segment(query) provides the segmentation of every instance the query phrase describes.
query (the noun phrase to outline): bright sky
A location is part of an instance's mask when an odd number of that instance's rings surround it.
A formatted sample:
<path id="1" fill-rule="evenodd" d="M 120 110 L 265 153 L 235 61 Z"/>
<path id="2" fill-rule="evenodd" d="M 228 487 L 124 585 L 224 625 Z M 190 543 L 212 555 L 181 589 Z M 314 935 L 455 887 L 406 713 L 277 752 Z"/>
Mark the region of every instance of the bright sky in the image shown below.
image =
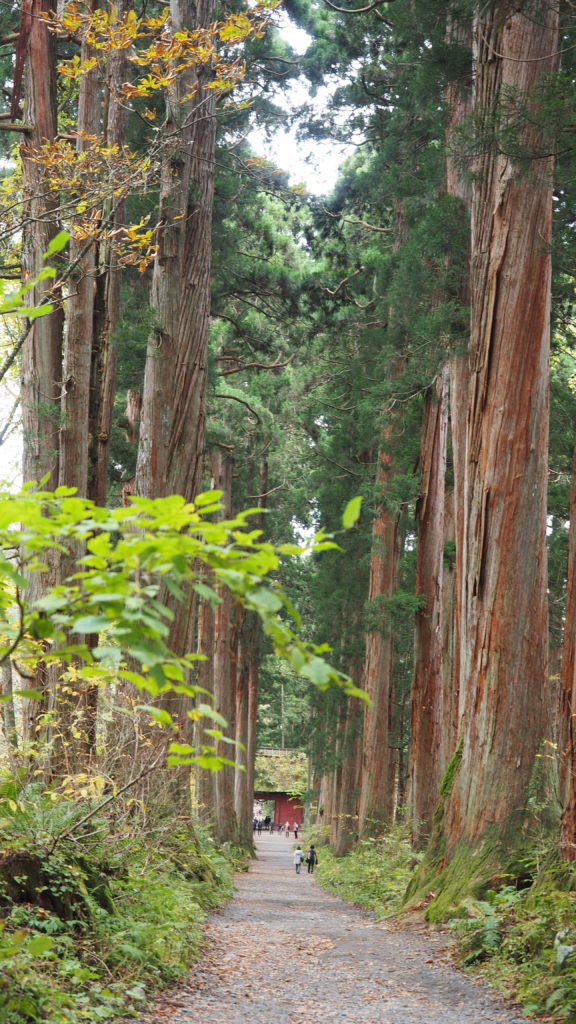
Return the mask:
<path id="1" fill-rule="evenodd" d="M 341 163 L 355 148 L 346 144 L 337 145 L 333 143 L 311 140 L 303 141 L 296 138 L 296 128 L 288 130 L 278 130 L 270 141 L 262 131 L 254 130 L 247 139 L 257 153 L 269 159 L 290 176 L 290 185 L 304 184 L 309 192 L 319 195 L 327 194 L 335 185 Z M 280 93 L 275 99 L 279 106 L 289 112 L 305 101 L 312 102 L 317 114 L 322 114 L 331 90 L 330 86 L 317 89 L 313 98 L 309 94 L 306 80 L 302 77 L 294 82 L 288 91 Z M 280 12 L 280 30 L 297 54 L 304 54 L 312 38 L 303 30 L 294 25 L 284 12 Z"/>

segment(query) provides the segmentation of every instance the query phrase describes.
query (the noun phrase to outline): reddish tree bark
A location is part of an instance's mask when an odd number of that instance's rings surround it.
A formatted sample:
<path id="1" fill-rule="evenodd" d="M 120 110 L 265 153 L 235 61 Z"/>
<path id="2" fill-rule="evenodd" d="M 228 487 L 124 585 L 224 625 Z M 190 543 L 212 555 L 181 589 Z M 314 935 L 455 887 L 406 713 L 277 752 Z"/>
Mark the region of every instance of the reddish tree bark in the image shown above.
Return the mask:
<path id="1" fill-rule="evenodd" d="M 48 185 L 44 166 L 36 160 L 34 154 L 44 142 L 54 140 L 57 129 L 57 114 L 54 40 L 41 15 L 48 15 L 50 6 L 46 0 L 31 0 L 29 31 L 27 37 L 25 80 L 25 123 L 29 129 L 22 151 L 23 192 L 25 221 L 22 249 L 23 270 L 27 277 L 34 277 L 44 266 L 43 257 L 51 240 L 60 230 L 57 210 L 58 200 Z M 23 434 L 23 478 L 25 482 L 45 480 L 44 487 L 52 490 L 58 486 L 59 462 L 60 395 L 61 390 L 63 314 L 59 307 L 53 313 L 33 320 L 22 350 L 21 391 Z M 23 708 L 23 737 L 26 742 L 37 739 L 36 726 L 39 716 L 48 709 L 53 698 L 55 668 L 48 670 L 42 662 L 37 668 L 33 686 L 44 695 L 41 701 L 25 700 Z M 27 591 L 27 600 L 33 602 L 41 596 L 45 589 L 59 581 L 60 554 L 54 550 L 46 555 L 47 572 L 32 574 Z M 42 300 L 46 284 L 42 283 L 34 288 L 30 296 L 31 303 L 36 304 Z"/>
<path id="2" fill-rule="evenodd" d="M 117 353 L 113 338 L 120 316 L 120 295 L 121 267 L 111 239 L 105 239 L 98 248 L 96 293 L 94 303 L 94 327 L 90 405 L 89 496 L 99 505 L 105 505 L 108 476 L 108 457 L 116 381 Z M 105 144 L 121 148 L 126 145 L 128 129 L 128 112 L 125 104 L 118 101 L 121 86 L 128 78 L 128 55 L 126 50 L 113 50 L 108 56 L 107 75 L 105 86 L 107 95 L 105 127 Z M 125 200 L 121 198 L 110 198 L 105 205 L 104 215 L 107 221 L 107 230 L 117 231 L 125 221 Z M 122 0 L 116 5 L 120 19 L 132 8 L 132 0 Z M 129 398 L 135 394 L 128 391 Z"/>
<path id="3" fill-rule="evenodd" d="M 151 497 L 177 492 L 190 499 L 200 490 L 204 439 L 208 330 L 210 304 L 211 230 L 214 184 L 215 136 L 215 91 L 207 88 L 210 70 L 190 68 L 177 77 L 167 96 L 167 118 L 164 133 L 165 156 L 160 193 L 160 228 L 158 232 L 158 254 L 155 261 L 151 299 L 158 325 L 149 339 L 144 385 L 142 415 L 136 475 L 136 492 Z M 186 0 L 171 0 L 172 29 L 208 27 L 213 18 L 214 0 L 202 0 L 194 6 Z"/>
<path id="4" fill-rule="evenodd" d="M 561 852 L 564 859 L 570 861 L 576 860 L 576 436 L 575 442 L 570 500 L 570 526 L 567 570 L 564 639 L 561 671 L 563 722 L 567 742 L 565 751 L 561 752 L 563 756 L 563 799 L 564 807 L 561 838 Z"/>
<path id="5" fill-rule="evenodd" d="M 331 833 L 331 846 L 336 856 L 343 856 L 349 853 L 358 834 L 358 804 L 360 789 L 360 777 L 362 745 L 363 704 L 355 698 L 348 698 L 340 726 L 342 735 L 339 759 L 340 763 L 335 783 L 335 808 Z"/>
<path id="6" fill-rule="evenodd" d="M 197 685 L 205 692 L 200 694 L 200 702 L 207 702 L 214 693 L 214 668 L 213 661 L 214 639 L 214 610 L 211 604 L 204 598 L 200 598 L 199 605 L 197 637 L 197 653 L 203 656 L 203 660 L 198 663 Z M 199 769 L 194 772 L 196 803 L 198 811 L 201 815 L 210 813 L 215 803 L 215 777 L 210 771 Z M 197 748 L 203 744 L 202 732 L 203 722 L 197 723 L 195 740 Z M 212 581 L 208 579 L 208 570 L 205 570 L 205 581 L 210 585 Z"/>
<path id="7" fill-rule="evenodd" d="M 504 153 L 485 146 L 476 166 L 472 217 L 471 348 L 465 495 L 465 571 L 463 602 L 465 642 L 462 666 L 462 758 L 447 807 L 445 823 L 449 856 L 460 842 L 477 843 L 513 835 L 524 814 L 529 780 L 542 732 L 547 646 L 545 518 L 546 510 L 551 207 L 550 159 L 533 159 L 528 176 Z M 557 10 L 539 5 L 538 19 L 501 1 L 482 12 L 475 24 L 476 51 L 475 113 L 490 125 L 496 109 L 515 93 L 527 101 L 540 78 L 554 67 L 558 33 Z M 537 148 L 537 127 L 525 125 L 523 144 Z M 537 188 L 530 176 L 538 174 Z"/>
<path id="8" fill-rule="evenodd" d="M 434 390 L 427 395 L 424 407 L 421 446 L 422 480 L 417 507 L 418 544 L 416 570 L 416 593 L 425 599 L 425 605 L 416 613 L 414 665 L 411 705 L 412 739 L 410 758 L 410 803 L 414 836 L 420 838 L 430 834 L 433 816 L 439 797 L 441 780 L 446 767 L 445 757 L 444 668 L 447 652 L 444 647 L 445 629 L 444 547 L 446 536 L 446 503 L 445 486 L 448 428 L 448 366 L 436 379 Z"/>
<path id="9" fill-rule="evenodd" d="M 237 768 L 235 775 L 234 805 L 238 829 L 238 842 L 248 848 L 252 843 L 252 829 L 256 744 L 258 699 L 262 633 L 259 621 L 255 613 L 249 612 L 242 617 L 236 672 L 236 720 L 235 739 L 245 748 L 237 747 L 235 756 L 238 765 L 244 769 Z M 260 463 L 258 484 L 259 504 L 264 509 L 268 483 L 268 463 L 264 458 Z M 260 513 L 255 524 L 259 529 L 264 530 L 264 514 Z"/>
<path id="10" fill-rule="evenodd" d="M 224 732 L 229 736 L 235 736 L 235 681 L 232 669 L 231 642 L 232 600 L 228 589 L 223 587 L 217 590 L 221 599 L 214 612 L 213 672 L 214 684 L 214 701 L 216 709 L 227 721 L 228 727 Z M 214 818 L 216 833 L 221 841 L 232 841 L 236 839 L 237 829 L 234 804 L 234 766 L 225 764 L 215 775 L 215 797 Z M 232 460 L 222 456 L 221 450 L 217 448 L 213 451 L 212 464 L 212 478 L 214 488 L 222 491 L 223 517 L 231 516 L 232 492 Z M 233 761 L 235 748 L 218 739 L 215 744 L 216 753 Z"/>
<path id="11" fill-rule="evenodd" d="M 96 243 L 90 244 L 84 239 L 78 240 L 73 237 L 70 242 L 70 258 L 75 267 L 70 279 L 70 290 L 67 306 L 67 326 L 62 375 L 62 417 L 60 433 L 60 485 L 76 487 L 79 495 L 86 497 L 88 492 L 88 460 L 90 413 L 90 388 L 91 384 L 96 264 Z M 78 105 L 78 153 L 86 152 L 92 144 L 91 139 L 99 135 L 102 125 L 102 93 L 99 70 L 95 69 L 80 77 Z M 81 60 L 86 61 L 95 55 L 96 51 L 84 41 L 81 50 Z M 91 14 L 99 6 L 97 1 L 86 5 Z"/>
<path id="12" fill-rule="evenodd" d="M 364 836 L 379 831 L 383 824 L 392 820 L 394 795 L 393 765 L 389 742 L 391 707 L 391 677 L 393 654 L 393 640 L 390 628 L 380 612 L 380 623 L 378 627 L 367 630 L 363 685 L 372 702 L 371 707 L 366 707 L 364 715 L 361 788 L 359 804 L 359 835 Z M 396 588 L 400 548 L 397 515 L 386 507 L 384 500 L 387 481 L 392 471 L 391 457 L 382 450 L 379 455 L 376 483 L 381 497 L 374 520 L 368 601 L 384 601 L 392 596 Z"/>
<path id="13" fill-rule="evenodd" d="M 60 229 L 57 210 L 58 199 L 47 185 L 45 167 L 32 156 L 45 141 L 53 142 L 57 131 L 57 113 L 54 39 L 41 15 L 48 15 L 50 6 L 47 0 L 32 0 L 31 19 L 28 41 L 25 85 L 26 103 L 25 122 L 29 129 L 22 151 L 23 187 L 25 224 L 23 239 L 23 268 L 27 277 L 34 277 L 43 267 L 43 257 L 51 240 Z M 60 309 L 48 315 L 34 320 L 22 350 L 23 477 L 25 481 L 37 481 L 47 476 L 46 488 L 54 489 L 58 484 L 60 407 L 59 403 L 62 375 L 62 340 L 63 316 Z M 32 291 L 31 302 L 40 302 L 46 285 L 42 282 Z"/>

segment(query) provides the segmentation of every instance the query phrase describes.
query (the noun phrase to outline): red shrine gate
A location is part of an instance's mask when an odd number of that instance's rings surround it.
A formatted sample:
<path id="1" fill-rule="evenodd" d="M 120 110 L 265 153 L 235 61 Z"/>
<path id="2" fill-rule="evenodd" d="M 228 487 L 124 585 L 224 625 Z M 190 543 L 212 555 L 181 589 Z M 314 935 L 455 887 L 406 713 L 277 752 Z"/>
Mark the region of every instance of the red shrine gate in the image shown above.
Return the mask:
<path id="1" fill-rule="evenodd" d="M 283 824 L 289 820 L 291 826 L 295 823 L 301 826 L 303 819 L 303 807 L 299 798 L 289 796 L 286 792 L 276 791 L 267 791 L 259 790 L 254 792 L 254 799 L 258 801 L 274 801 L 274 809 L 273 822 L 276 824 Z"/>

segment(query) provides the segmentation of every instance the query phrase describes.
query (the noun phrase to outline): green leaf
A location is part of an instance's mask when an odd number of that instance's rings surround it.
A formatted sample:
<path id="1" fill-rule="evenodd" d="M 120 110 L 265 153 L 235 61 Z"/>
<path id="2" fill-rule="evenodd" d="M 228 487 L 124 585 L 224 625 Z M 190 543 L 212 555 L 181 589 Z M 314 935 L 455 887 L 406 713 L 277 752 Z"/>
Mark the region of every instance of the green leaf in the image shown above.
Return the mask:
<path id="1" fill-rule="evenodd" d="M 46 303 L 36 307 L 24 307 L 18 310 L 18 315 L 23 315 L 30 319 L 39 318 L 52 312 L 55 306 L 51 303 Z"/>
<path id="2" fill-rule="evenodd" d="M 70 237 L 69 233 L 63 230 L 55 235 L 51 240 L 44 255 L 45 258 L 63 250 L 67 244 Z"/>
<path id="3" fill-rule="evenodd" d="M 278 611 L 282 608 L 282 601 L 279 596 L 267 588 L 261 588 L 252 592 L 248 596 L 249 603 L 258 610 L 265 613 L 274 613 Z"/>
<path id="4" fill-rule="evenodd" d="M 356 496 L 350 500 L 347 504 L 342 517 L 342 524 L 345 530 L 351 528 L 357 521 L 359 519 L 362 501 L 363 500 L 362 496 Z"/>
<path id="5" fill-rule="evenodd" d="M 317 686 L 321 688 L 328 686 L 331 681 L 334 671 L 325 660 L 314 656 L 311 660 L 300 669 L 300 674 L 309 679 Z"/>
<path id="6" fill-rule="evenodd" d="M 35 689 L 21 689 L 13 691 L 13 695 L 19 697 L 30 699 L 34 699 L 41 700 L 43 697 L 43 693 Z"/>
<path id="7" fill-rule="evenodd" d="M 121 659 L 121 650 L 117 647 L 103 645 L 105 646 L 98 646 L 92 650 L 93 657 L 97 660 L 107 665 L 117 666 Z"/>
<path id="8" fill-rule="evenodd" d="M 356 698 L 363 701 L 365 703 L 370 707 L 372 706 L 372 701 L 367 692 L 357 687 L 351 685 L 349 686 L 345 684 L 345 691 L 348 696 Z"/>
<path id="9" fill-rule="evenodd" d="M 210 587 L 202 583 L 196 583 L 194 586 L 194 590 L 202 597 L 206 599 L 213 607 L 222 602 L 222 598 Z"/>
<path id="10" fill-rule="evenodd" d="M 184 755 L 189 754 L 196 754 L 196 748 L 188 744 L 184 744 L 173 742 L 169 744 L 168 752 L 172 754 Z"/>
<path id="11" fill-rule="evenodd" d="M 109 619 L 105 616 L 101 615 L 89 615 L 83 616 L 76 620 L 74 624 L 71 628 L 71 631 L 77 633 L 98 633 L 103 629 L 111 624 Z"/>
<path id="12" fill-rule="evenodd" d="M 53 948 L 54 942 L 49 936 L 40 934 L 34 936 L 27 941 L 27 951 L 34 956 L 38 956 L 49 951 Z"/>
<path id="13" fill-rule="evenodd" d="M 164 709 L 148 705 L 140 705 L 139 710 L 147 711 L 153 719 L 161 725 L 171 727 L 174 731 L 177 728 L 170 713 Z"/>
<path id="14" fill-rule="evenodd" d="M 228 722 L 221 714 L 209 705 L 205 703 L 202 703 L 197 706 L 197 710 L 201 712 L 203 716 L 207 717 L 221 725 L 224 729 L 228 727 Z"/>
<path id="15" fill-rule="evenodd" d="M 219 502 L 223 493 L 221 490 L 213 490 L 204 492 L 196 496 L 193 503 L 198 507 L 202 507 L 213 503 L 214 502 Z"/>

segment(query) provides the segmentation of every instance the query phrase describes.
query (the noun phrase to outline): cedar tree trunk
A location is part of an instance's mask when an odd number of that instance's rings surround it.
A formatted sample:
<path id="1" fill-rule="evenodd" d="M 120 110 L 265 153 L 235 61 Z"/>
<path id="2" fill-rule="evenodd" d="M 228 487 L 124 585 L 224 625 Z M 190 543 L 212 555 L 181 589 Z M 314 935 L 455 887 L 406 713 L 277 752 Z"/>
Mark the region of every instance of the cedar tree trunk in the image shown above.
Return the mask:
<path id="1" fill-rule="evenodd" d="M 546 551 L 545 542 L 548 421 L 548 378 L 550 302 L 551 168 L 549 157 L 537 158 L 539 140 L 535 117 L 519 128 L 522 144 L 531 150 L 530 168 L 517 166 L 501 149 L 483 143 L 475 175 L 472 218 L 471 339 L 465 494 L 465 571 L 463 601 L 464 623 L 461 700 L 461 762 L 454 776 L 445 816 L 446 851 L 450 859 L 459 844 L 474 845 L 478 862 L 493 855 L 496 844 L 512 845 L 524 816 L 531 773 L 541 737 L 547 665 Z M 506 116 L 506 105 L 517 97 L 530 105 L 532 91 L 541 77 L 553 69 L 558 36 L 557 12 L 549 5 L 514 7 L 502 1 L 484 9 L 474 25 L 477 51 L 474 107 L 480 126 L 492 124 L 495 113 Z M 494 863 L 502 863 L 500 851 Z"/>

